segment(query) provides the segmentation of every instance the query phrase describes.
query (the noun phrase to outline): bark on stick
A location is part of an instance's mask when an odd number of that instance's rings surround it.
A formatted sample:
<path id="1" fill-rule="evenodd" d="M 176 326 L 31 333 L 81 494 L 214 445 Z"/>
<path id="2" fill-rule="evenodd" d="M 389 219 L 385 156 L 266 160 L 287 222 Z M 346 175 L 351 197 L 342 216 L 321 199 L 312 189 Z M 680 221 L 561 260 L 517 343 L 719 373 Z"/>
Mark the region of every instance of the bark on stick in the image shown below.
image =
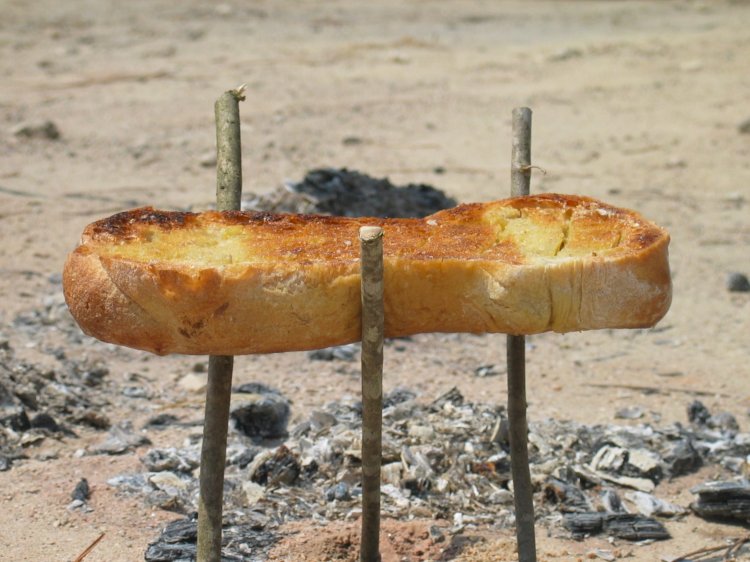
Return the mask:
<path id="1" fill-rule="evenodd" d="M 514 502 L 516 517 L 516 529 L 519 557 L 519 562 L 536 562 L 536 553 L 534 523 L 533 491 L 530 474 L 527 437 L 528 432 L 525 372 L 525 336 L 508 335 L 507 342 L 508 399 L 508 413 L 510 430 L 511 464 L 514 493 Z M 530 195 L 531 148 L 531 110 L 527 108 L 514 108 L 512 115 L 511 196 Z"/>
<path id="2" fill-rule="evenodd" d="M 362 420 L 362 520 L 360 562 L 376 562 L 380 560 L 379 547 L 380 525 L 380 481 L 382 450 L 382 388 L 384 321 L 383 290 L 383 233 L 381 227 L 365 227 L 360 228 L 361 266 L 362 331 L 362 401 L 363 407 Z"/>
<path id="3" fill-rule="evenodd" d="M 197 541 L 197 562 L 221 562 L 223 496 L 224 475 L 233 365 L 233 356 L 209 356 L 209 362 L 204 425 L 200 470 L 200 490 Z M 215 110 L 217 141 L 217 184 L 216 197 L 218 210 L 239 210 L 242 189 L 240 123 L 239 116 L 239 101 L 244 100 L 244 85 L 237 89 L 226 92 L 215 102 Z"/>

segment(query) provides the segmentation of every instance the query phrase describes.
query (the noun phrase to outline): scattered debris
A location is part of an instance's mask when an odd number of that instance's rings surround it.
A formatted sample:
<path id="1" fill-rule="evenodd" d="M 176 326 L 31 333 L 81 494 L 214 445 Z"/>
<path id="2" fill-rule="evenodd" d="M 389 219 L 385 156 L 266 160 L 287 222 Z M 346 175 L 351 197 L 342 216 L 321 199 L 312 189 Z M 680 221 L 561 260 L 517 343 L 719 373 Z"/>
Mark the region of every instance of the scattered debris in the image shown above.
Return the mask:
<path id="1" fill-rule="evenodd" d="M 376 179 L 359 172 L 345 169 L 325 168 L 309 171 L 301 182 L 288 184 L 264 195 L 249 194 L 242 203 L 243 210 L 262 210 L 274 212 L 309 213 L 327 214 L 352 217 L 357 216 L 419 218 L 456 205 L 457 201 L 434 187 L 424 184 L 409 184 L 405 186 L 395 186 L 387 179 Z"/>

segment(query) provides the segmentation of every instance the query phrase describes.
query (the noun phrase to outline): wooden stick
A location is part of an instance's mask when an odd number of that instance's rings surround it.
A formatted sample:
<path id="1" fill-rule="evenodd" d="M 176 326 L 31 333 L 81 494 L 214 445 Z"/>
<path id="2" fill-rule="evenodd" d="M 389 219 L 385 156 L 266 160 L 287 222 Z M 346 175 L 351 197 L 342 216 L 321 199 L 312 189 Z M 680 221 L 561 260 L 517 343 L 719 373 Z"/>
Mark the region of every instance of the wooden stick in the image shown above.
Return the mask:
<path id="1" fill-rule="evenodd" d="M 528 457 L 528 428 L 526 414 L 527 406 L 525 384 L 525 337 L 521 335 L 508 335 L 507 340 L 508 408 L 512 478 L 513 482 L 519 562 L 536 562 L 533 495 Z M 513 197 L 528 195 L 530 191 L 531 153 L 531 110 L 527 108 L 515 108 L 512 113 L 511 193 Z"/>
<path id="2" fill-rule="evenodd" d="M 233 364 L 233 356 L 209 356 L 209 362 L 203 437 L 200 470 L 200 489 L 197 536 L 197 562 L 221 562 L 223 489 Z M 240 210 L 242 183 L 239 102 L 244 100 L 244 85 L 237 89 L 226 92 L 215 102 L 215 110 L 217 141 L 217 189 L 216 194 L 218 210 Z"/>
<path id="3" fill-rule="evenodd" d="M 382 389 L 384 329 L 383 282 L 383 232 L 380 227 L 366 226 L 359 230 L 361 253 L 362 346 L 361 359 L 362 381 L 362 519 L 360 562 L 379 562 L 380 510 L 380 483 L 382 448 Z"/>
<path id="4" fill-rule="evenodd" d="M 91 553 L 98 543 L 102 540 L 105 535 L 106 534 L 102 532 L 88 547 L 75 558 L 73 562 L 81 562 Z"/>

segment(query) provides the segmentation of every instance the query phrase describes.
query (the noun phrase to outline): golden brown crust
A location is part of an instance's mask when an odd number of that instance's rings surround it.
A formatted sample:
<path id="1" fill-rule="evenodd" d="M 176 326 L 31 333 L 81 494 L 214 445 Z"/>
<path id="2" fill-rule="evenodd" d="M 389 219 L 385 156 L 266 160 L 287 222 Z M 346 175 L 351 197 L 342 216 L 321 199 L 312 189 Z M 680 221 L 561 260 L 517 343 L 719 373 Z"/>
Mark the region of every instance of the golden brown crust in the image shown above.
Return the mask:
<path id="1" fill-rule="evenodd" d="M 239 212 L 180 213 L 143 208 L 121 213 L 88 225 L 76 250 L 69 255 L 64 271 L 64 292 L 71 311 L 85 332 L 102 340 L 162 354 L 241 354 L 310 349 L 359 340 L 359 226 L 376 224 L 384 228 L 386 335 L 392 337 L 424 332 L 496 332 L 530 334 L 551 330 L 560 332 L 604 328 L 650 327 L 666 313 L 672 295 L 667 257 L 668 233 L 635 213 L 583 197 L 550 194 L 455 207 L 423 219 L 377 219 Z"/>

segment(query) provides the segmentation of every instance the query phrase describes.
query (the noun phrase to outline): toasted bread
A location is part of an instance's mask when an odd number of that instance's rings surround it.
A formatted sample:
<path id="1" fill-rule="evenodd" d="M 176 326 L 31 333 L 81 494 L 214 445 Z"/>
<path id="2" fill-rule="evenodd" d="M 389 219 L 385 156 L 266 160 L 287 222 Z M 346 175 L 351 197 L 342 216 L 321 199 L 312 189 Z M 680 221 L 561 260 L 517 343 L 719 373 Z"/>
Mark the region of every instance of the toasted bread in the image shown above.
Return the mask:
<path id="1" fill-rule="evenodd" d="M 142 208 L 117 214 L 86 226 L 79 246 L 68 256 L 63 275 L 65 297 L 72 313 L 84 332 L 101 340 L 158 353 L 235 355 L 313 349 L 360 340 L 359 226 L 376 224 L 384 229 L 385 331 L 387 338 L 425 332 L 497 332 L 521 335 L 550 331 L 562 332 L 607 328 L 638 328 L 652 326 L 667 312 L 671 298 L 667 232 L 636 213 L 584 197 L 546 194 L 479 204 L 462 205 L 421 219 L 348 218 L 311 215 L 280 215 L 256 212 L 168 212 Z"/>

